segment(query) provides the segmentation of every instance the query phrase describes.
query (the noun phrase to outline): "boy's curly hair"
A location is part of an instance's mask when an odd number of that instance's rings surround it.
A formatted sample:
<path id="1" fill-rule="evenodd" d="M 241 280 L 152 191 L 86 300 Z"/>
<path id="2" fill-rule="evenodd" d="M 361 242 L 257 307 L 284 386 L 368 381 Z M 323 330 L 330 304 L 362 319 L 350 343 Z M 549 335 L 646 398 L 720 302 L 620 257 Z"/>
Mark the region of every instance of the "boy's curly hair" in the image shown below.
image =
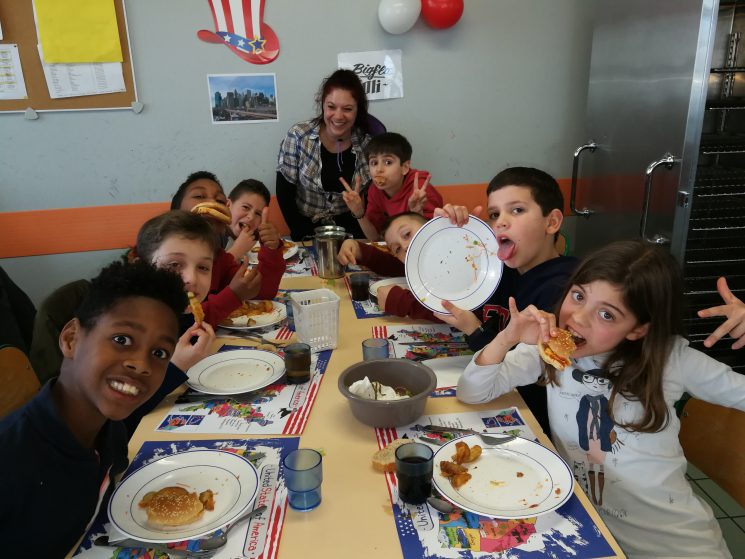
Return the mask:
<path id="1" fill-rule="evenodd" d="M 214 173 L 202 170 L 191 173 L 179 187 L 172 199 L 170 209 L 180 209 L 186 190 L 193 182 L 202 179 L 207 179 L 214 182 L 223 190 L 222 185 Z"/>
<path id="2" fill-rule="evenodd" d="M 145 297 L 159 301 L 171 309 L 177 319 L 188 304 L 183 282 L 177 274 L 164 269 L 157 269 L 149 263 L 142 261 L 127 263 L 116 261 L 102 269 L 98 276 L 92 280 L 90 289 L 83 301 L 75 312 L 75 316 L 79 321 L 83 329 L 90 330 L 100 317 L 125 298 Z"/>

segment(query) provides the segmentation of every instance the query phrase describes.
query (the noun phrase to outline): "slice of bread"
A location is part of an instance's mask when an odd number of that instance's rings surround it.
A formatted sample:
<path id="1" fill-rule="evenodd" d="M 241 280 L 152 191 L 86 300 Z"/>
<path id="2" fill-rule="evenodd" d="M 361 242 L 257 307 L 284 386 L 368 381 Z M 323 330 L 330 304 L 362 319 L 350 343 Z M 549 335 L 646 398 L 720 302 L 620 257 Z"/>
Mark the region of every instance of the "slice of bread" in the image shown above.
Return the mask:
<path id="1" fill-rule="evenodd" d="M 383 472 L 395 472 L 395 452 L 398 447 L 404 444 L 415 442 L 410 439 L 396 439 L 390 443 L 384 448 L 378 451 L 373 455 L 372 462 L 373 467 L 376 471 Z"/>

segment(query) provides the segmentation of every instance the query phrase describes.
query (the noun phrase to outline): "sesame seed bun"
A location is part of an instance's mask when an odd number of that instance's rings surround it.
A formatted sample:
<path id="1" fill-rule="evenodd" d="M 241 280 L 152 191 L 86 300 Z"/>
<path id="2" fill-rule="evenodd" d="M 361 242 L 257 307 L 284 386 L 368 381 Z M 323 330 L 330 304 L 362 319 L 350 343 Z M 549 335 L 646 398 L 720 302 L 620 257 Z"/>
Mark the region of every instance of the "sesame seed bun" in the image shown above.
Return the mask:
<path id="1" fill-rule="evenodd" d="M 202 514 L 204 507 L 196 493 L 189 493 L 186 489 L 176 486 L 170 486 L 153 493 L 148 493 L 139 504 L 140 507 L 145 508 L 148 516 L 148 521 L 157 526 L 179 526 L 188 524 L 197 520 Z"/>
<path id="2" fill-rule="evenodd" d="M 537 345 L 540 356 L 546 362 L 554 367 L 558 370 L 562 370 L 569 366 L 571 362 L 569 358 L 576 349 L 576 345 L 570 332 L 562 329 L 558 329 L 556 335 L 550 338 L 547 344 L 541 341 Z"/>
<path id="3" fill-rule="evenodd" d="M 200 215 L 208 216 L 229 225 L 232 221 L 232 217 L 229 209 L 226 205 L 215 202 L 204 202 L 196 205 L 191 209 L 191 212 Z"/>

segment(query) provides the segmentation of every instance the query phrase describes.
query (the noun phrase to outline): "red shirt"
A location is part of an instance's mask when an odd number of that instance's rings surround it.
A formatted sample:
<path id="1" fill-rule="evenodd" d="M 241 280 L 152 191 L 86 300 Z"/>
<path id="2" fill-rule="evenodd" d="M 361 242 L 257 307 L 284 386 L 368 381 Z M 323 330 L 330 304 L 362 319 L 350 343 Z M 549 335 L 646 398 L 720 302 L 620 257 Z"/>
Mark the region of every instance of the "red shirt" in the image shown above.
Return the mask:
<path id="1" fill-rule="evenodd" d="M 430 173 L 426 171 L 412 169 L 405 175 L 402 188 L 390 198 L 372 182 L 369 184 L 367 206 L 365 215 L 373 224 L 379 233 L 388 217 L 408 212 L 408 201 L 414 189 L 414 176 L 419 172 L 419 185 L 423 184 L 426 179 L 430 177 Z M 443 206 L 443 198 L 432 185 L 428 184 L 425 191 L 427 199 L 424 205 L 423 215 L 428 219 L 432 219 L 434 209 Z"/>
<path id="2" fill-rule="evenodd" d="M 410 290 L 395 286 L 390 289 L 386 299 L 384 311 L 396 316 L 440 322 L 431 311 L 418 302 Z M 405 267 L 403 263 L 391 254 L 378 249 L 369 244 L 360 243 L 361 258 L 359 259 L 358 264 L 364 265 L 377 274 L 395 277 L 405 276 Z"/>
<path id="3" fill-rule="evenodd" d="M 240 263 L 229 253 L 220 248 L 216 254 L 212 272 L 212 280 L 209 295 L 203 305 L 206 322 L 215 327 L 233 311 L 243 304 L 229 286 L 231 281 L 240 267 Z M 277 249 L 271 249 L 262 244 L 258 256 L 258 270 L 262 276 L 261 287 L 256 299 L 266 300 L 275 298 L 283 274 L 286 268 L 281 244 Z"/>

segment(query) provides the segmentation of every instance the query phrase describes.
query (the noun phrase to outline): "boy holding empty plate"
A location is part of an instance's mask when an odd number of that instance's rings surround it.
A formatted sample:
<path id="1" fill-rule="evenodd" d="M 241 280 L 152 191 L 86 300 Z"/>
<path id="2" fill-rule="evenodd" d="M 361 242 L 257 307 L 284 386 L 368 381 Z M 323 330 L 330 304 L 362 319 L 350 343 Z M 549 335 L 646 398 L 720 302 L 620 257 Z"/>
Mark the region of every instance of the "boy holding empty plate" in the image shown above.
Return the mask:
<path id="1" fill-rule="evenodd" d="M 498 289 L 480 311 L 479 315 L 469 310 L 460 308 L 445 300 L 442 304 L 451 314 L 434 313 L 436 317 L 464 332 L 470 348 L 477 351 L 487 345 L 506 326 L 510 316 L 508 300 L 513 296 L 519 309 L 534 305 L 541 310 L 552 311 L 560 298 L 567 281 L 577 264 L 577 258 L 560 255 L 556 247 L 556 242 L 563 219 L 564 200 L 558 183 L 552 176 L 538 169 L 525 167 L 512 167 L 499 172 L 487 186 L 487 211 L 488 221 L 497 238 L 499 246 L 498 255 L 505 265 Z M 517 388 L 546 433 L 550 436 L 545 387 L 534 384 Z M 435 212 L 461 224 L 467 220 L 467 208 L 447 205 Z"/>

